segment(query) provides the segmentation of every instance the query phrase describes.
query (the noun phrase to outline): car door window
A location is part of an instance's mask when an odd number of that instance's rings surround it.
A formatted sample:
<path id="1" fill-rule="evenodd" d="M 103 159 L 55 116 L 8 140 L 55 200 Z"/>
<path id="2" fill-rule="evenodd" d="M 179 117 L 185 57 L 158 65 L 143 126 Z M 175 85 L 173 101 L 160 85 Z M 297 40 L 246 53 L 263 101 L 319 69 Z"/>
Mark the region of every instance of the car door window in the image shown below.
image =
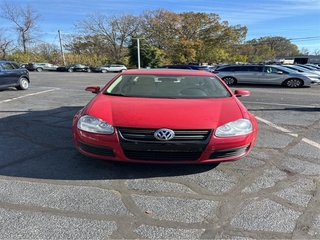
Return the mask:
<path id="1" fill-rule="evenodd" d="M 20 67 L 20 65 L 14 62 L 11 63 L 14 69 L 19 69 Z"/>
<path id="2" fill-rule="evenodd" d="M 278 71 L 279 70 L 273 67 L 265 67 L 264 72 L 269 73 L 277 73 Z"/>
<path id="3" fill-rule="evenodd" d="M 262 72 L 262 66 L 249 66 L 248 69 L 248 71 L 253 72 Z"/>
<path id="4" fill-rule="evenodd" d="M 245 72 L 249 71 L 250 66 L 241 66 L 240 69 L 240 71 Z"/>
<path id="5" fill-rule="evenodd" d="M 11 70 L 16 68 L 12 67 L 14 66 L 9 63 L 4 63 L 3 65 L 5 70 Z"/>

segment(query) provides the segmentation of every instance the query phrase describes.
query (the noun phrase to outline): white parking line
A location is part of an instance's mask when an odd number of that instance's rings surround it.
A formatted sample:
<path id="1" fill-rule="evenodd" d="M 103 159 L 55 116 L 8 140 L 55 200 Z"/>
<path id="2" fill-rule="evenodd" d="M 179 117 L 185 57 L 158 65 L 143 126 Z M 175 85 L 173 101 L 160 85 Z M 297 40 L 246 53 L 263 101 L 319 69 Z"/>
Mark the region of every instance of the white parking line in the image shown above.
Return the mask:
<path id="1" fill-rule="evenodd" d="M 273 103 L 257 102 L 252 102 L 242 101 L 245 105 L 245 103 L 250 104 L 258 104 L 263 105 L 280 106 L 294 107 L 305 108 L 315 108 L 319 107 L 319 104 L 311 105 L 299 105 L 289 104 Z"/>
<path id="2" fill-rule="evenodd" d="M 52 89 L 44 91 L 33 93 L 17 97 L 1 101 L 0 100 L 0 104 L 3 103 L 9 102 L 19 99 L 27 97 L 36 95 L 45 93 L 58 90 L 61 88 L 55 88 L 53 89 Z"/>
<path id="3" fill-rule="evenodd" d="M 298 134 L 295 134 L 293 133 L 289 130 L 282 127 L 278 126 L 275 124 L 271 122 L 260 117 L 255 116 L 257 120 L 258 120 L 268 125 L 269 126 L 281 131 L 288 134 L 289 135 L 294 137 L 298 137 Z M 302 138 L 302 141 L 319 149 L 320 149 L 320 144 L 311 140 L 306 138 Z"/>
<path id="4" fill-rule="evenodd" d="M 320 144 L 306 138 L 303 138 L 302 141 L 313 146 L 318 148 L 319 150 L 320 148 Z"/>

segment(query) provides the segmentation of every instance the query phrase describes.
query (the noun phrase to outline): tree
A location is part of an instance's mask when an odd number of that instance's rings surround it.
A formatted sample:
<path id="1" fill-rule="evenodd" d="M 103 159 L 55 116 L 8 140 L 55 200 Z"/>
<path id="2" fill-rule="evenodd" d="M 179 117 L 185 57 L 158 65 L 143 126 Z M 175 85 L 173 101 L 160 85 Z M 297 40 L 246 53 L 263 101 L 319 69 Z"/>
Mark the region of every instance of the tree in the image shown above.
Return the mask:
<path id="1" fill-rule="evenodd" d="M 313 55 L 320 55 L 320 49 L 316 49 L 313 51 Z"/>
<path id="2" fill-rule="evenodd" d="M 38 55 L 39 60 L 55 64 L 57 64 L 60 62 L 61 56 L 59 48 L 59 46 L 55 44 L 43 43 L 41 43 L 34 46 L 33 52 L 37 52 L 37 57 Z"/>
<path id="3" fill-rule="evenodd" d="M 220 49 L 224 50 L 224 53 L 229 53 L 230 56 L 234 56 L 233 47 L 235 45 L 241 44 L 244 40 L 247 32 L 247 28 L 240 25 L 233 26 L 229 26 L 228 22 L 226 21 L 221 22 L 219 15 L 212 13 L 207 14 L 203 13 L 186 12 L 180 14 L 180 26 L 181 31 L 178 39 L 183 41 L 185 45 L 185 40 L 191 40 L 193 45 L 192 49 L 196 52 L 195 53 L 194 59 L 190 59 L 187 61 L 208 62 L 217 62 L 219 58 L 216 58 L 216 50 Z M 191 50 L 186 50 L 189 52 Z"/>
<path id="4" fill-rule="evenodd" d="M 1 7 L 2 13 L 1 11 L 0 17 L 8 20 L 14 23 L 16 32 L 18 33 L 18 43 L 22 44 L 24 53 L 28 52 L 27 51 L 27 45 L 35 41 L 39 36 L 39 29 L 36 22 L 40 19 L 40 15 L 36 13 L 36 11 L 28 4 L 25 6 L 10 4 L 4 1 Z"/>
<path id="5" fill-rule="evenodd" d="M 255 47 L 258 48 L 262 45 L 265 45 L 269 47 L 271 52 L 273 52 L 274 56 L 274 57 L 279 56 L 287 56 L 298 55 L 299 51 L 297 45 L 291 43 L 290 40 L 280 36 L 270 37 L 271 36 L 267 36 L 265 37 L 261 37 L 258 39 L 251 40 L 255 42 Z"/>
<path id="6" fill-rule="evenodd" d="M 0 59 L 6 59 L 8 55 L 8 53 L 11 49 L 11 44 L 12 46 L 13 41 L 12 39 L 8 39 L 5 35 L 6 31 L 4 30 L 6 29 L 0 28 L 0 50 L 1 54 L 0 55 Z"/>
<path id="7" fill-rule="evenodd" d="M 109 54 L 114 62 L 120 61 L 124 57 L 127 55 L 127 47 L 132 36 L 136 35 L 138 31 L 140 19 L 137 17 L 130 14 L 124 15 L 113 15 L 107 16 L 100 14 L 89 14 L 85 19 L 79 22 L 74 26 L 78 29 L 80 33 L 87 35 L 95 36 L 99 36 L 103 41 Z"/>
<path id="8" fill-rule="evenodd" d="M 302 55 L 309 55 L 309 50 L 306 48 L 301 48 L 300 53 Z"/>
<path id="9" fill-rule="evenodd" d="M 159 9 L 155 10 L 147 10 L 142 13 L 141 18 L 141 29 L 139 34 L 143 36 L 150 45 L 155 47 L 161 50 L 168 50 L 172 40 L 178 35 L 179 25 L 180 24 L 179 15 L 173 12 L 163 9 Z"/>
<path id="10" fill-rule="evenodd" d="M 139 41 L 140 61 L 140 65 L 143 67 L 156 67 L 160 65 L 161 64 L 161 60 L 164 55 L 164 52 L 154 46 L 150 46 L 144 38 L 140 38 Z M 129 54 L 130 58 L 129 59 L 129 64 L 132 66 L 138 66 L 138 56 L 137 41 L 136 39 L 132 39 L 131 45 L 129 45 Z"/>

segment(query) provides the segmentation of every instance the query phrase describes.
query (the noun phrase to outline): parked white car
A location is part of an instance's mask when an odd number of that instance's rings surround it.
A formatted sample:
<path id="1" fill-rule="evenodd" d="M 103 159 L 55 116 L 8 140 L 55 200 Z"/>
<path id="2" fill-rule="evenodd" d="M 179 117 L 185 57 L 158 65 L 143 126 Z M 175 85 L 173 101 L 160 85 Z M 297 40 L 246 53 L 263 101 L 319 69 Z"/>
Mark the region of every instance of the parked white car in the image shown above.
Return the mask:
<path id="1" fill-rule="evenodd" d="M 117 64 L 107 64 L 99 67 L 93 67 L 90 69 L 94 72 L 100 72 L 104 73 L 111 72 L 121 72 L 128 69 L 126 67 L 125 65 Z"/>

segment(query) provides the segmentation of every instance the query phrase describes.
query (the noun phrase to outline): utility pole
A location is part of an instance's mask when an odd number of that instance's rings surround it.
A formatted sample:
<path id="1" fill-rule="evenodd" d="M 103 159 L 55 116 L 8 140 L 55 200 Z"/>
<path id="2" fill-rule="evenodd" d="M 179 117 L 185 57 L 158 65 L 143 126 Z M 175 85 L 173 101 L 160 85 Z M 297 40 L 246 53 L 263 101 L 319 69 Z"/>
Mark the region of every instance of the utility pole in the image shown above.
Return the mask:
<path id="1" fill-rule="evenodd" d="M 131 39 L 136 39 L 137 41 L 137 48 L 138 62 L 138 69 L 140 69 L 140 38 L 133 38 Z"/>
<path id="2" fill-rule="evenodd" d="M 60 30 L 58 30 L 59 40 L 60 44 L 60 48 L 63 60 L 63 65 L 66 65 L 65 58 L 63 50 L 63 46 L 62 43 Z"/>

